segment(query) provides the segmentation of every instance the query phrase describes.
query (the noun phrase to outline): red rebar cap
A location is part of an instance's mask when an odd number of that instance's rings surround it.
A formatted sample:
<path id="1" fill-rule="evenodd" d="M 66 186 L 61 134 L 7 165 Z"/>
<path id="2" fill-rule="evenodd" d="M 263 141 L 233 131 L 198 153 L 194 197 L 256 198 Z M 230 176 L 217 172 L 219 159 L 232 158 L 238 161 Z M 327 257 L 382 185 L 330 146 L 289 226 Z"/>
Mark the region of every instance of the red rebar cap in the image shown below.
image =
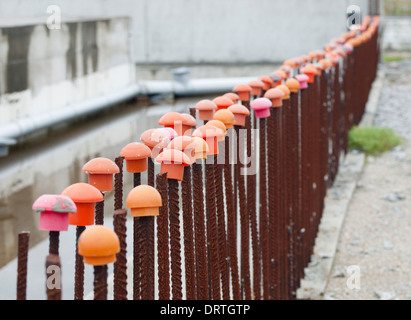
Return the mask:
<path id="1" fill-rule="evenodd" d="M 222 96 L 225 97 L 226 97 L 233 101 L 233 103 L 237 103 L 239 99 L 239 96 L 236 94 L 232 92 L 228 92 L 230 93 L 226 93 Z"/>
<path id="2" fill-rule="evenodd" d="M 272 78 L 268 76 L 262 75 L 264 76 L 260 76 L 259 79 L 264 85 L 263 89 L 266 91 L 267 90 L 273 86 L 274 86 L 274 82 Z"/>
<path id="3" fill-rule="evenodd" d="M 219 96 L 215 98 L 214 97 L 213 101 L 216 105 L 217 106 L 217 110 L 226 109 L 230 106 L 234 104 L 233 100 L 230 99 L 230 98 L 222 96 Z"/>

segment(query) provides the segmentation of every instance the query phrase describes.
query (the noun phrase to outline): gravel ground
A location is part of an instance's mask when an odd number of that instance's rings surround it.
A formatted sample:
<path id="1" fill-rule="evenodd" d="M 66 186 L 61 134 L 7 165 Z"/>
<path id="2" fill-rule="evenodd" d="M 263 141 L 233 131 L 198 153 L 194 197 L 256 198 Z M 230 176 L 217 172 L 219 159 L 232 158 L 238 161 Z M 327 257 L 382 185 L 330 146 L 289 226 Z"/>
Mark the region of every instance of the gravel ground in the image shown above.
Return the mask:
<path id="1" fill-rule="evenodd" d="M 386 75 L 379 102 L 378 109 L 374 122 L 375 126 L 390 127 L 405 139 L 404 144 L 378 157 L 369 157 L 354 194 L 344 221 L 331 275 L 323 299 L 338 300 L 411 300 L 411 161 L 411 60 L 382 65 Z"/>

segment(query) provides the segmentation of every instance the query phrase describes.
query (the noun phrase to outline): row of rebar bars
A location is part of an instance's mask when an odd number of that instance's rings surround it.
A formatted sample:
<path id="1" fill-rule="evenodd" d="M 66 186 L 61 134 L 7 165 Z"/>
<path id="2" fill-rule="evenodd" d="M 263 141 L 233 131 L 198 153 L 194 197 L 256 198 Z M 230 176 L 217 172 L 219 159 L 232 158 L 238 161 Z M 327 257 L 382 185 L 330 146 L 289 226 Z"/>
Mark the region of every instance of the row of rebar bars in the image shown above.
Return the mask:
<path id="1" fill-rule="evenodd" d="M 128 299 L 127 282 L 133 282 L 133 299 L 188 300 L 294 299 L 313 249 L 324 206 L 324 199 L 337 174 L 341 155 L 348 150 L 348 130 L 361 120 L 369 92 L 376 73 L 379 58 L 378 31 L 370 39 L 355 47 L 353 51 L 332 67 L 322 71 L 307 88 L 291 94 L 289 100 L 284 100 L 281 108 L 272 108 L 270 118 L 257 120 L 253 113 L 248 117 L 244 128 L 237 126 L 229 130 L 224 142 L 220 142 L 220 150 L 224 150 L 224 162 L 219 162 L 219 156 L 208 156 L 206 161 L 200 160 L 185 169 L 182 182 L 168 178 L 166 173 L 155 174 L 154 159 L 148 159 L 147 182 L 160 192 L 163 205 L 157 218 L 150 217 L 134 218 L 133 277 L 127 280 L 126 216 L 128 212 L 123 207 L 123 157 L 114 159 L 120 170 L 115 176 L 115 200 L 114 229 L 120 240 L 121 249 L 114 267 L 114 300 Z M 21 234 L 21 245 L 17 299 L 25 299 L 25 280 L 28 240 L 27 234 Z M 76 253 L 75 299 L 83 299 L 84 266 Z M 95 282 L 102 299 L 107 296 L 106 285 L 96 277 Z M 46 265 L 58 260 L 58 250 L 51 248 Z M 259 96 L 254 95 L 250 99 L 237 102 L 250 109 L 250 103 Z M 133 174 L 134 187 L 141 183 L 141 174 Z M 48 295 L 51 300 L 62 296 L 54 291 Z M 98 276 L 107 278 L 107 273 L 105 268 Z M 101 213 L 105 209 L 103 203 L 96 208 Z M 77 227 L 77 240 L 84 228 Z M 258 172 L 251 167 L 258 161 Z M 58 240 L 54 234 L 50 234 L 50 239 Z M 156 268 L 158 283 L 154 283 Z M 157 253 L 157 267 L 153 264 Z M 101 217 L 97 223 L 104 224 Z"/>

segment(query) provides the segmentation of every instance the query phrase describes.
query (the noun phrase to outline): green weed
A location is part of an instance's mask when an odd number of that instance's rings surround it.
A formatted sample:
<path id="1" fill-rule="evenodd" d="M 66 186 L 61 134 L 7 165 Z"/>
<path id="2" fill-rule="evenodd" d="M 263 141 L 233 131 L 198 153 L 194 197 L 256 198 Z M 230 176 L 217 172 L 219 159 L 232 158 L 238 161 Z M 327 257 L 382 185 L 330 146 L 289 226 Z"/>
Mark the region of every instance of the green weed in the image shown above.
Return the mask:
<path id="1" fill-rule="evenodd" d="M 365 153 L 366 155 L 377 156 L 385 152 L 390 150 L 403 142 L 403 139 L 395 133 L 392 129 L 388 128 L 374 127 L 353 127 L 349 132 L 349 147 L 352 151 L 354 149 Z"/>

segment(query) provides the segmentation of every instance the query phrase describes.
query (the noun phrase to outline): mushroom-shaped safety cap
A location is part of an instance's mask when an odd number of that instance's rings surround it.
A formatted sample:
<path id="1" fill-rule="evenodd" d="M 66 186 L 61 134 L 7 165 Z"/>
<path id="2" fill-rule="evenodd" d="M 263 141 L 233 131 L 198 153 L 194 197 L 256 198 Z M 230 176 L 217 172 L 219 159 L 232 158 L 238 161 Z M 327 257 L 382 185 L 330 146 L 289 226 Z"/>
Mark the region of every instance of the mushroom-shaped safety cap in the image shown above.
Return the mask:
<path id="1" fill-rule="evenodd" d="M 221 109 L 216 112 L 213 119 L 215 120 L 219 120 L 224 123 L 225 126 L 227 130 L 233 128 L 234 122 L 234 114 L 230 111 L 227 109 Z"/>
<path id="2" fill-rule="evenodd" d="M 128 195 L 126 202 L 127 208 L 131 209 L 131 217 L 155 216 L 159 216 L 159 209 L 162 205 L 162 201 L 160 193 L 154 188 L 148 185 L 139 185 L 131 190 Z"/>
<path id="3" fill-rule="evenodd" d="M 311 64 L 307 64 L 306 66 L 301 69 L 301 72 L 307 75 L 308 77 L 308 83 L 313 83 L 314 81 L 314 77 L 319 73 L 317 68 L 315 67 Z"/>
<path id="4" fill-rule="evenodd" d="M 266 91 L 273 86 L 274 86 L 274 82 L 272 78 L 270 76 L 262 75 L 264 76 L 260 76 L 259 79 L 263 84 L 263 90 Z"/>
<path id="5" fill-rule="evenodd" d="M 168 144 L 171 141 L 169 133 L 165 130 L 161 130 L 167 128 L 155 128 L 153 129 L 149 129 L 143 132 L 140 137 L 141 141 L 151 150 L 150 154 L 151 158 L 155 158 Z"/>
<path id="6" fill-rule="evenodd" d="M 86 229 L 80 235 L 78 242 L 78 251 L 79 255 L 83 256 L 84 263 L 95 266 L 107 265 L 116 261 L 116 255 L 120 250 L 120 244 L 119 239 L 116 233 L 108 227 L 101 225 L 97 225 Z"/>
<path id="7" fill-rule="evenodd" d="M 186 154 L 189 158 L 192 164 L 193 163 L 195 162 L 195 157 L 194 153 L 195 151 L 196 143 L 193 137 L 185 136 L 181 136 L 177 137 L 168 144 L 167 149 L 174 149 L 179 150 Z"/>
<path id="8" fill-rule="evenodd" d="M 308 87 L 308 82 L 307 84 L 309 77 L 307 75 L 303 74 L 298 74 L 300 75 L 296 75 L 295 77 L 300 84 L 300 89 L 307 89 Z"/>
<path id="9" fill-rule="evenodd" d="M 290 92 L 295 93 L 299 91 L 300 85 L 298 81 L 294 78 L 289 78 L 291 79 L 287 79 L 287 82 L 286 80 L 285 85 L 289 88 Z"/>
<path id="10" fill-rule="evenodd" d="M 265 118 L 270 116 L 270 107 L 272 107 L 272 103 L 269 99 L 265 98 L 257 98 L 250 104 L 251 109 L 255 111 L 255 114 L 257 118 Z"/>
<path id="11" fill-rule="evenodd" d="M 77 211 L 69 216 L 69 224 L 79 226 L 85 226 L 94 224 L 94 215 L 95 203 L 103 201 L 104 198 L 101 192 L 96 188 L 88 183 L 84 183 L 80 182 L 71 185 L 64 189 L 61 194 L 67 196 L 72 199 L 75 203 L 77 207 Z"/>
<path id="12" fill-rule="evenodd" d="M 191 134 L 192 127 L 195 126 L 191 120 L 187 115 L 176 112 L 168 112 L 159 119 L 158 124 L 166 127 L 170 127 L 174 129 L 177 133 L 179 135 L 185 135 L 188 130 L 187 134 Z"/>
<path id="13" fill-rule="evenodd" d="M 218 139 L 222 136 L 224 136 L 224 132 L 218 128 L 212 125 L 207 124 L 202 126 L 201 126 L 194 131 L 193 133 L 193 137 L 200 137 L 204 139 L 207 143 L 209 148 L 207 155 L 211 155 L 218 154 Z"/>
<path id="14" fill-rule="evenodd" d="M 211 120 L 213 117 L 214 112 L 217 108 L 217 105 L 212 101 L 208 99 L 204 99 L 200 101 L 195 105 L 195 108 L 198 112 L 199 116 L 199 120 Z"/>
<path id="15" fill-rule="evenodd" d="M 264 83 L 262 81 L 258 80 L 253 80 L 248 83 L 248 84 L 251 88 L 251 95 L 258 96 L 260 96 L 264 87 Z"/>
<path id="16" fill-rule="evenodd" d="M 120 156 L 125 158 L 126 162 L 126 170 L 131 173 L 136 173 L 143 172 L 147 170 L 147 158 L 151 156 L 151 149 L 146 145 L 142 143 L 137 142 L 133 142 L 126 145 L 120 152 Z"/>
<path id="17" fill-rule="evenodd" d="M 207 143 L 203 138 L 197 137 L 193 137 L 196 143 L 195 152 L 195 158 L 198 159 L 206 159 L 207 157 L 207 153 L 209 150 L 208 144 Z"/>
<path id="18" fill-rule="evenodd" d="M 274 88 L 282 83 L 282 78 L 278 75 L 274 73 L 273 72 L 270 76 L 272 79 L 274 83 L 272 86 Z"/>
<path id="19" fill-rule="evenodd" d="M 166 128 L 158 128 L 159 131 L 162 131 L 167 133 L 170 141 L 174 139 L 174 138 L 178 136 L 177 132 L 173 129 L 169 127 L 164 127 Z"/>
<path id="20" fill-rule="evenodd" d="M 214 97 L 213 101 L 217 106 L 217 110 L 227 109 L 230 106 L 234 104 L 233 100 L 230 99 L 230 98 L 222 96 L 219 96 L 215 98 Z"/>
<path id="21" fill-rule="evenodd" d="M 298 66 L 296 62 L 295 58 L 291 58 L 286 60 L 283 62 L 283 65 L 287 65 L 288 66 L 292 69 L 298 68 Z"/>
<path id="22" fill-rule="evenodd" d="M 89 183 L 98 189 L 102 192 L 111 191 L 113 188 L 113 174 L 119 173 L 119 169 L 117 165 L 111 160 L 107 158 L 99 157 L 90 160 L 83 166 L 82 171 L 89 175 Z"/>
<path id="23" fill-rule="evenodd" d="M 283 71 L 286 75 L 287 79 L 289 77 L 292 69 L 290 66 L 286 65 L 283 64 L 279 69 L 279 70 Z"/>
<path id="24" fill-rule="evenodd" d="M 236 93 L 230 92 L 226 93 L 222 96 L 225 97 L 226 97 L 233 101 L 234 104 L 238 103 L 239 99 L 239 97 Z"/>
<path id="25" fill-rule="evenodd" d="M 249 101 L 250 99 L 251 88 L 249 85 L 245 84 L 239 84 L 234 87 L 232 91 L 237 94 L 239 95 L 239 100 L 242 101 Z"/>
<path id="26" fill-rule="evenodd" d="M 78 210 L 76 206 L 72 199 L 66 196 L 60 195 L 56 195 L 46 194 L 41 196 L 33 203 L 32 208 L 36 212 L 40 212 L 39 230 L 58 231 L 67 231 L 68 225 L 69 213 L 74 213 Z"/>
<path id="27" fill-rule="evenodd" d="M 160 172 L 163 173 L 167 172 L 167 179 L 174 179 L 182 182 L 184 170 L 184 166 L 188 166 L 192 164 L 190 158 L 180 150 L 172 149 L 167 149 L 157 156 L 156 161 L 161 163 L 161 168 Z"/>
<path id="28" fill-rule="evenodd" d="M 284 97 L 283 95 L 282 100 L 286 100 L 290 99 L 290 89 L 285 85 L 280 85 L 276 87 L 278 89 L 284 92 Z"/>
<path id="29" fill-rule="evenodd" d="M 181 115 L 183 115 L 185 119 L 183 122 L 183 124 L 188 126 L 193 127 L 197 126 L 197 122 L 195 118 L 191 115 L 186 113 L 181 113 Z"/>
<path id="30" fill-rule="evenodd" d="M 224 135 L 226 134 L 227 129 L 225 124 L 221 121 L 216 119 L 214 119 L 207 122 L 207 125 L 211 125 L 216 127 L 220 129 L 224 134 L 223 136 L 218 137 L 217 140 L 220 141 L 224 141 L 225 139 Z"/>
<path id="31" fill-rule="evenodd" d="M 284 96 L 285 95 L 283 91 L 277 88 L 271 88 L 265 93 L 264 97 L 270 100 L 272 104 L 272 107 L 281 107 L 283 104 L 282 100 Z"/>
<path id="32" fill-rule="evenodd" d="M 238 104 L 234 104 L 227 109 L 232 112 L 234 116 L 234 125 L 237 126 L 245 126 L 245 122 L 246 116 L 249 116 L 250 114 L 249 110 L 245 106 Z"/>
<path id="33" fill-rule="evenodd" d="M 287 77 L 287 75 L 283 70 L 279 69 L 277 71 L 276 69 L 273 73 L 277 75 L 283 80 L 285 80 Z"/>

